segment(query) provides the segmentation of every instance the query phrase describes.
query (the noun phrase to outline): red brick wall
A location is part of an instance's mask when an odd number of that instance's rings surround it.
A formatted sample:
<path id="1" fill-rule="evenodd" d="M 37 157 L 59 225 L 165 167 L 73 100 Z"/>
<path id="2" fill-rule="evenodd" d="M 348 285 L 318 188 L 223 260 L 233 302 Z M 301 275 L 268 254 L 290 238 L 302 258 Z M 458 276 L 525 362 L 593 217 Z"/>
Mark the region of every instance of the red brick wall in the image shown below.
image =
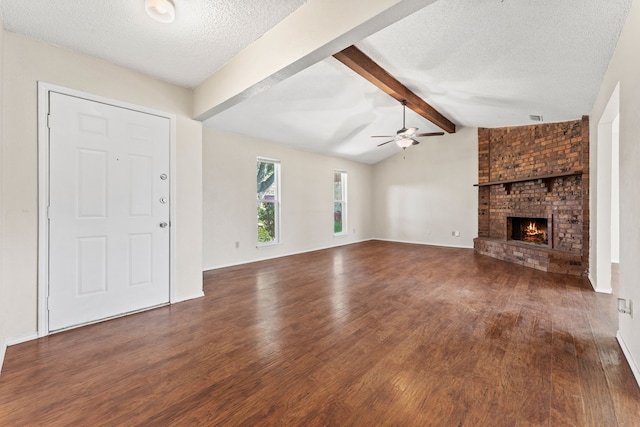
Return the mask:
<path id="1" fill-rule="evenodd" d="M 479 158 L 479 183 L 512 180 L 525 180 L 527 181 L 479 187 L 478 237 L 505 243 L 476 245 L 476 251 L 513 262 L 513 257 L 504 255 L 513 251 L 504 247 L 507 242 L 507 216 L 543 217 L 552 219 L 552 236 L 551 249 L 572 256 L 573 270 L 585 273 L 588 267 L 589 217 L 588 202 L 589 170 L 589 122 L 586 116 L 580 120 L 558 123 L 478 130 Z M 573 172 L 577 174 L 545 180 L 536 177 Z M 524 265 L 532 264 L 536 258 L 521 260 Z M 580 260 L 576 267 L 575 257 Z"/>
<path id="2" fill-rule="evenodd" d="M 490 163 L 490 151 L 489 147 L 490 129 L 480 128 L 478 130 L 479 156 L 479 172 L 478 183 L 485 183 L 489 182 Z M 489 237 L 490 230 L 489 215 L 489 209 L 490 187 L 479 187 L 479 196 L 478 201 L 479 205 L 478 209 L 478 235 L 481 237 Z"/>
<path id="3" fill-rule="evenodd" d="M 479 176 L 489 176 L 489 181 L 499 181 L 525 178 L 584 169 L 582 136 L 583 119 L 569 122 L 490 129 L 483 129 L 479 134 L 479 149 L 485 148 L 486 143 L 480 143 L 481 134 L 489 136 L 489 171 L 479 172 Z"/>
<path id="4" fill-rule="evenodd" d="M 583 116 L 581 129 L 582 135 L 582 156 L 581 154 L 582 168 L 583 172 L 581 178 L 582 184 L 581 188 L 582 196 L 582 216 L 583 238 L 582 263 L 585 274 L 588 274 L 589 262 L 589 233 L 590 225 L 589 194 L 590 182 L 589 165 L 590 161 L 589 154 L 590 150 L 589 127 L 589 116 Z"/>

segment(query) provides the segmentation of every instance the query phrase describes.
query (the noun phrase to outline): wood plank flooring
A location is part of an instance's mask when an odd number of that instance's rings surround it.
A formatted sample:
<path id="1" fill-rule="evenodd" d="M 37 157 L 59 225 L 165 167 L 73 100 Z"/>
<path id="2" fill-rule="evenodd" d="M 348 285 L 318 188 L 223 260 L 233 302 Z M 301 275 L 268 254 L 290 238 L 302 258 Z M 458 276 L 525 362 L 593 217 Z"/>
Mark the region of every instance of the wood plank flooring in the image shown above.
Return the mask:
<path id="1" fill-rule="evenodd" d="M 259 426 L 640 426 L 640 391 L 615 339 L 617 319 L 611 296 L 595 294 L 582 278 L 545 273 L 474 254 L 472 250 L 373 241 L 209 272 L 204 275 L 206 297 L 86 327 L 9 347 L 0 380 L 0 426 L 46 425 Z"/>

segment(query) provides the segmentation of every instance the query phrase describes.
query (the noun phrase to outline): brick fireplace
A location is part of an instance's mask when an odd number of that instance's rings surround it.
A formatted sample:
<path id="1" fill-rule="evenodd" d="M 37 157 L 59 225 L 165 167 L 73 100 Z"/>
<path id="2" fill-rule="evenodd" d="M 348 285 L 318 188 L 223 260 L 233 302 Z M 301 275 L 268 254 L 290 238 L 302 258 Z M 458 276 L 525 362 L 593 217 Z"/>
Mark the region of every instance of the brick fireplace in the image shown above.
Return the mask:
<path id="1" fill-rule="evenodd" d="M 479 157 L 479 183 L 478 238 L 474 239 L 474 249 L 479 253 L 540 270 L 576 275 L 586 274 L 588 268 L 589 222 L 588 193 L 589 181 L 589 122 L 586 116 L 579 120 L 567 122 L 491 129 L 482 128 L 478 129 Z"/>

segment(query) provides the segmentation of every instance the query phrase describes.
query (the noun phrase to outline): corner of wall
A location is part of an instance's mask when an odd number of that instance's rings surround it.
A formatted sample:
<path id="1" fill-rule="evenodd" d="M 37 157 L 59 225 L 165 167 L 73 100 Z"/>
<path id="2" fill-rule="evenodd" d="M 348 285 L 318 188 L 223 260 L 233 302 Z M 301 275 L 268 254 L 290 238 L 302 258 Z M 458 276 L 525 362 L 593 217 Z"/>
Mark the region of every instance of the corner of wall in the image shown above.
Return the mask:
<path id="1" fill-rule="evenodd" d="M 4 225 L 3 182 L 3 171 L 5 170 L 3 166 L 4 136 L 3 130 L 4 102 L 3 88 L 4 78 L 4 26 L 2 16 L 0 16 L 0 325 L 6 324 L 6 320 L 3 317 L 7 311 L 3 305 L 7 300 L 4 289 L 5 284 L 2 273 L 4 270 L 2 267 L 3 263 L 4 245 Z M 0 374 L 1 372 L 6 349 L 6 340 L 5 333 L 7 332 L 0 328 Z"/>
<path id="2" fill-rule="evenodd" d="M 640 387 L 640 370 L 633 357 L 623 338 L 619 332 L 616 333 L 616 338 L 629 365 L 631 369 L 637 383 Z"/>
<path id="3" fill-rule="evenodd" d="M 582 159 L 582 166 L 583 170 L 581 178 L 583 191 L 581 204 L 582 206 L 582 226 L 583 230 L 582 255 L 582 262 L 585 276 L 589 274 L 590 268 L 590 229 L 591 225 L 590 220 L 590 149 L 590 123 L 588 115 L 583 115 L 581 119 Z"/>
<path id="4" fill-rule="evenodd" d="M 6 352 L 6 347 L 7 349 L 6 343 L 4 338 L 0 338 L 0 374 L 1 376 L 3 364 Z"/>

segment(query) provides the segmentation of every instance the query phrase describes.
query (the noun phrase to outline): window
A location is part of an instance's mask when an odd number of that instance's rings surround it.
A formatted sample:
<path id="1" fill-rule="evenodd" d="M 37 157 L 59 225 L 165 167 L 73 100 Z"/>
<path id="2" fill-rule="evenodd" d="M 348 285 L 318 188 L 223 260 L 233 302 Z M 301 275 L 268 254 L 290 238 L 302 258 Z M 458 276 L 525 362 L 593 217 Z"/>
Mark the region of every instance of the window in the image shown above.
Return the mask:
<path id="1" fill-rule="evenodd" d="M 347 234 L 347 173 L 343 171 L 334 171 L 334 235 L 338 235 Z"/>
<path id="2" fill-rule="evenodd" d="M 261 158 L 257 158 L 257 239 L 258 245 L 266 245 L 279 243 L 280 194 L 280 161 Z"/>

